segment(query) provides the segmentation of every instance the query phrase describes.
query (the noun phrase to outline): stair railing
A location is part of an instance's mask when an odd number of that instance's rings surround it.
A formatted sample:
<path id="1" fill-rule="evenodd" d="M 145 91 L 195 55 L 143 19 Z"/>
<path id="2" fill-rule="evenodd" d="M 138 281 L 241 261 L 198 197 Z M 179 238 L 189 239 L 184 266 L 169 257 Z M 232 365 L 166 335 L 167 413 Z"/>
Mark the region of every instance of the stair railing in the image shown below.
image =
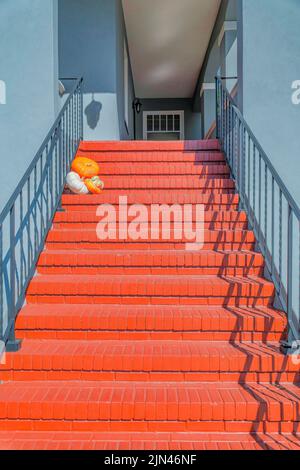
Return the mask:
<path id="1" fill-rule="evenodd" d="M 54 124 L 7 204 L 0 215 L 0 339 L 2 346 L 5 345 L 7 351 L 18 351 L 20 344 L 15 335 L 15 323 L 18 312 L 23 306 L 28 285 L 35 272 L 38 259 L 41 253 L 55 213 L 61 206 L 61 199 L 67 173 L 78 148 L 80 142 L 83 138 L 83 78 L 76 79 L 73 87 Z"/>
<path id="2" fill-rule="evenodd" d="M 250 225 L 255 234 L 259 248 L 265 258 L 267 272 L 275 285 L 280 307 L 287 311 L 289 330 L 287 340 L 282 341 L 282 348 L 287 354 L 299 351 L 300 341 L 300 210 L 293 198 L 240 112 L 230 94 L 224 85 L 221 77 L 216 77 L 216 96 L 217 136 L 220 140 L 240 197 L 241 208 L 247 212 Z"/>

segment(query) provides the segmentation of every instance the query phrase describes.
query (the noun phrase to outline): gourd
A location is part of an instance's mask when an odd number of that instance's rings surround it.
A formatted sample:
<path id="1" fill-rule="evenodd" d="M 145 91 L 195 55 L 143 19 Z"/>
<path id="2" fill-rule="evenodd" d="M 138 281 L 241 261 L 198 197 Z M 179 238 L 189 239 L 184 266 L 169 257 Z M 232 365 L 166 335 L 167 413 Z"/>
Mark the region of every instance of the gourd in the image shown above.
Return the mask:
<path id="1" fill-rule="evenodd" d="M 96 176 L 94 177 L 89 179 L 85 179 L 85 184 L 90 193 L 95 194 L 99 194 L 103 191 L 104 187 L 104 184 L 98 176 Z"/>
<path id="2" fill-rule="evenodd" d="M 89 194 L 89 190 L 84 182 L 77 173 L 73 172 L 70 172 L 67 176 L 66 180 L 67 186 L 74 194 Z"/>
<path id="3" fill-rule="evenodd" d="M 77 157 L 73 162 L 71 167 L 73 172 L 76 172 L 80 177 L 89 178 L 99 175 L 100 171 L 99 165 L 95 161 L 85 157 Z"/>

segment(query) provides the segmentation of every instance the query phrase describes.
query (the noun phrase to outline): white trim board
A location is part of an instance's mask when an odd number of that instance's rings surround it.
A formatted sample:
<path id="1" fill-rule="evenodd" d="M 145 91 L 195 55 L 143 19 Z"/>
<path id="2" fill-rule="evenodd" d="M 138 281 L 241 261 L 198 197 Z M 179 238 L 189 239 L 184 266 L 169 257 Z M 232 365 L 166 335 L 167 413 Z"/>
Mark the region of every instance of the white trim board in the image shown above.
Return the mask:
<path id="1" fill-rule="evenodd" d="M 237 21 L 225 21 L 220 32 L 218 39 L 218 47 L 220 47 L 223 40 L 223 38 L 226 32 L 231 31 L 237 31 Z"/>

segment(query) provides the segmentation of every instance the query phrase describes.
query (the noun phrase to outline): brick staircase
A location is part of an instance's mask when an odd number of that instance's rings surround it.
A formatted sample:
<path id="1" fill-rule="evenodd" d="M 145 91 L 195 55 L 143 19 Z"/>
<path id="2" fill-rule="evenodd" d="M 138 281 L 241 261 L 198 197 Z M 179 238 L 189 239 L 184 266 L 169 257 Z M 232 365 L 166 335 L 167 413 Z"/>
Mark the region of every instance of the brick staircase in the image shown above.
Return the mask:
<path id="1" fill-rule="evenodd" d="M 27 292 L 27 304 L 20 313 L 17 322 L 17 336 L 24 339 L 21 351 L 7 356 L 0 372 L 0 449 L 181 449 L 185 450 L 220 449 L 300 449 L 298 430 L 300 417 L 299 365 L 279 353 L 279 342 L 286 328 L 285 314 L 273 308 L 274 285 L 264 278 L 264 259 L 255 250 L 255 237 L 248 229 L 246 213 L 238 211 L 239 199 L 218 142 L 212 141 L 165 143 L 146 142 L 82 143 L 78 154 L 94 158 L 99 162 L 107 190 L 100 196 L 63 195 L 64 213 L 57 213 L 34 277 Z M 203 250 L 195 252 L 185 251 L 185 240 L 98 241 L 96 234 L 96 208 L 103 203 L 117 204 L 120 195 L 128 196 L 128 204 L 201 203 L 205 205 L 205 237 Z"/>

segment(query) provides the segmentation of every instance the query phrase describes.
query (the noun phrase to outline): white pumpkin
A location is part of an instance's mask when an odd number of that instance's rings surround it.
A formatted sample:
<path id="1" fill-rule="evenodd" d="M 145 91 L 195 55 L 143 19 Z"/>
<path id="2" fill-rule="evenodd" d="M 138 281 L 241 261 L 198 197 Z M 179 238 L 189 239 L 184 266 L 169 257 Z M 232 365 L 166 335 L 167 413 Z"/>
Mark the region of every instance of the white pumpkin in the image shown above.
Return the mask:
<path id="1" fill-rule="evenodd" d="M 89 191 L 86 186 L 84 182 L 78 174 L 74 172 L 70 172 L 67 176 L 66 181 L 67 187 L 75 194 L 89 194 Z"/>

